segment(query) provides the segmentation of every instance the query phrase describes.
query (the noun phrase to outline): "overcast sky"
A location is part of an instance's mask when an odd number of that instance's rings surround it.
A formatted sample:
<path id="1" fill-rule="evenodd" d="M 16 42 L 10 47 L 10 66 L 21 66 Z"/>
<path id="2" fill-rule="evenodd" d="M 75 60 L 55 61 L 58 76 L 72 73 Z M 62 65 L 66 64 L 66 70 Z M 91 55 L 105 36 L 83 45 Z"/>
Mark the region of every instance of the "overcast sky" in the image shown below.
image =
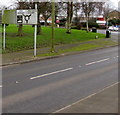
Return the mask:
<path id="1" fill-rule="evenodd" d="M 9 6 L 14 3 L 15 0 L 0 0 L 0 7 L 2 5 L 3 7 L 3 5 L 8 7 Z M 120 0 L 111 0 L 109 1 L 113 2 L 114 6 L 117 7 L 118 7 L 118 3 Z"/>

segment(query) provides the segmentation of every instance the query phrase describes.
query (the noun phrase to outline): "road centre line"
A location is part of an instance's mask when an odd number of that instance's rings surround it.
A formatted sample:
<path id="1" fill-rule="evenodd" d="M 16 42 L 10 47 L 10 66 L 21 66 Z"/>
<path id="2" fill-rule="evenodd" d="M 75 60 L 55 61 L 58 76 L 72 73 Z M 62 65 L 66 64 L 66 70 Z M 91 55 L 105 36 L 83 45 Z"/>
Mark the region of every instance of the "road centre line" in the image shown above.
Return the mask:
<path id="1" fill-rule="evenodd" d="M 79 69 L 80 68 L 83 66 L 79 65 Z"/>
<path id="2" fill-rule="evenodd" d="M 30 78 L 31 80 L 43 77 L 51 75 L 58 73 L 59 73 L 71 70 L 74 68 L 66 68 L 68 69 L 64 69 L 62 70 L 56 71 L 49 73 L 38 76 Z"/>
<path id="3" fill-rule="evenodd" d="M 99 91 L 88 96 L 84 98 L 79 100 L 79 101 L 76 102 L 66 106 L 58 110 L 56 110 L 56 111 L 51 113 L 50 115 L 54 115 L 55 113 L 59 113 L 59 112 L 68 108 L 72 106 L 81 102 L 94 96 L 97 94 L 98 94 L 114 86 L 118 84 L 120 82 L 117 82 L 113 84 L 104 88 L 104 89 L 99 90 Z"/>
<path id="4" fill-rule="evenodd" d="M 104 59 L 97 61 L 91 62 L 84 65 L 90 65 L 98 63 L 109 60 L 111 58 L 108 58 Z"/>

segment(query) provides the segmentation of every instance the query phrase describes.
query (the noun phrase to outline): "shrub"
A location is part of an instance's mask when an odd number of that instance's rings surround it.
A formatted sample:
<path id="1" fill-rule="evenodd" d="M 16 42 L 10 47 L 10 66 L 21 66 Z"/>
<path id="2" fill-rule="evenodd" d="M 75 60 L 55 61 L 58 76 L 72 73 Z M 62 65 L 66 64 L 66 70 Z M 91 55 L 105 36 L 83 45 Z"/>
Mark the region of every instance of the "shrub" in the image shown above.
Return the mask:
<path id="1" fill-rule="evenodd" d="M 66 18 L 64 18 L 60 20 L 59 26 L 65 26 L 66 24 Z"/>
<path id="2" fill-rule="evenodd" d="M 99 25 L 95 22 L 89 22 L 88 24 L 89 28 L 90 28 L 94 27 L 99 28 Z M 86 22 L 83 22 L 81 23 L 82 27 L 86 27 Z"/>
<path id="3" fill-rule="evenodd" d="M 94 27 L 99 28 L 99 25 L 95 22 L 89 22 L 89 28 L 90 28 Z"/>

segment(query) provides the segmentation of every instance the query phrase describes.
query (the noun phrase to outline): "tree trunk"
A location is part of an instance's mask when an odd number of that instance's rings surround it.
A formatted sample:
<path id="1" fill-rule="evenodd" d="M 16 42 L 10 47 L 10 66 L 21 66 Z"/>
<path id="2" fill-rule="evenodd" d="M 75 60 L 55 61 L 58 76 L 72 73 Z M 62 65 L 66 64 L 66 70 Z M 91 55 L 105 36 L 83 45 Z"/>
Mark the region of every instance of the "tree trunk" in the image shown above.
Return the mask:
<path id="1" fill-rule="evenodd" d="M 67 11 L 67 29 L 66 33 L 71 34 L 71 28 L 72 22 L 73 10 L 73 3 L 72 2 L 68 2 Z"/>
<path id="2" fill-rule="evenodd" d="M 47 26 L 47 19 L 45 19 L 45 26 Z"/>
<path id="3" fill-rule="evenodd" d="M 17 36 L 23 36 L 23 31 L 22 33 L 23 29 L 23 25 L 21 24 L 19 24 Z M 22 9 L 26 6 L 24 6 L 24 2 L 19 2 L 19 8 L 17 9 Z"/>
<path id="4" fill-rule="evenodd" d="M 87 13 L 86 20 L 86 24 L 87 32 L 89 32 L 89 28 L 88 21 L 88 15 Z"/>
<path id="5" fill-rule="evenodd" d="M 19 23 L 18 32 L 17 36 L 23 36 L 23 31 L 22 33 L 23 26 L 24 25 L 20 24 Z"/>
<path id="6" fill-rule="evenodd" d="M 39 19 L 40 13 L 38 13 L 38 18 L 37 31 L 37 35 L 40 35 L 41 33 L 41 24 Z"/>

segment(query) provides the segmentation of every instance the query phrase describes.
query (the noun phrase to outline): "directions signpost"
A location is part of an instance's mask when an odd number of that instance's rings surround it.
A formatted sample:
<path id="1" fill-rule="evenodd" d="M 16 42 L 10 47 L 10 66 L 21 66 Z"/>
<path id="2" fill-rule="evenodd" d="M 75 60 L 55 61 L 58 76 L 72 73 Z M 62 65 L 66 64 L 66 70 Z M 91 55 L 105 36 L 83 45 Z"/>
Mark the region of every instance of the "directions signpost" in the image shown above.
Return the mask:
<path id="1" fill-rule="evenodd" d="M 2 24 L 2 10 L 0 10 L 0 24 Z"/>
<path id="2" fill-rule="evenodd" d="M 30 10 L 18 10 L 16 11 L 17 15 L 16 13 L 17 17 L 17 21 L 16 19 L 17 23 L 18 24 L 22 24 L 26 25 L 37 24 L 37 10 L 32 10 L 34 9 Z"/>
<path id="3" fill-rule="evenodd" d="M 35 25 L 34 38 L 34 56 L 36 56 L 36 45 L 37 31 L 36 33 L 37 29 L 37 24 L 38 20 L 37 15 L 38 17 L 37 12 L 38 14 L 37 9 L 37 3 L 35 6 L 36 9 L 21 10 L 5 10 L 3 11 L 2 20 L 2 24 L 4 24 L 4 28 L 3 41 L 3 48 L 5 51 L 5 24 L 16 24 L 31 25 Z"/>

